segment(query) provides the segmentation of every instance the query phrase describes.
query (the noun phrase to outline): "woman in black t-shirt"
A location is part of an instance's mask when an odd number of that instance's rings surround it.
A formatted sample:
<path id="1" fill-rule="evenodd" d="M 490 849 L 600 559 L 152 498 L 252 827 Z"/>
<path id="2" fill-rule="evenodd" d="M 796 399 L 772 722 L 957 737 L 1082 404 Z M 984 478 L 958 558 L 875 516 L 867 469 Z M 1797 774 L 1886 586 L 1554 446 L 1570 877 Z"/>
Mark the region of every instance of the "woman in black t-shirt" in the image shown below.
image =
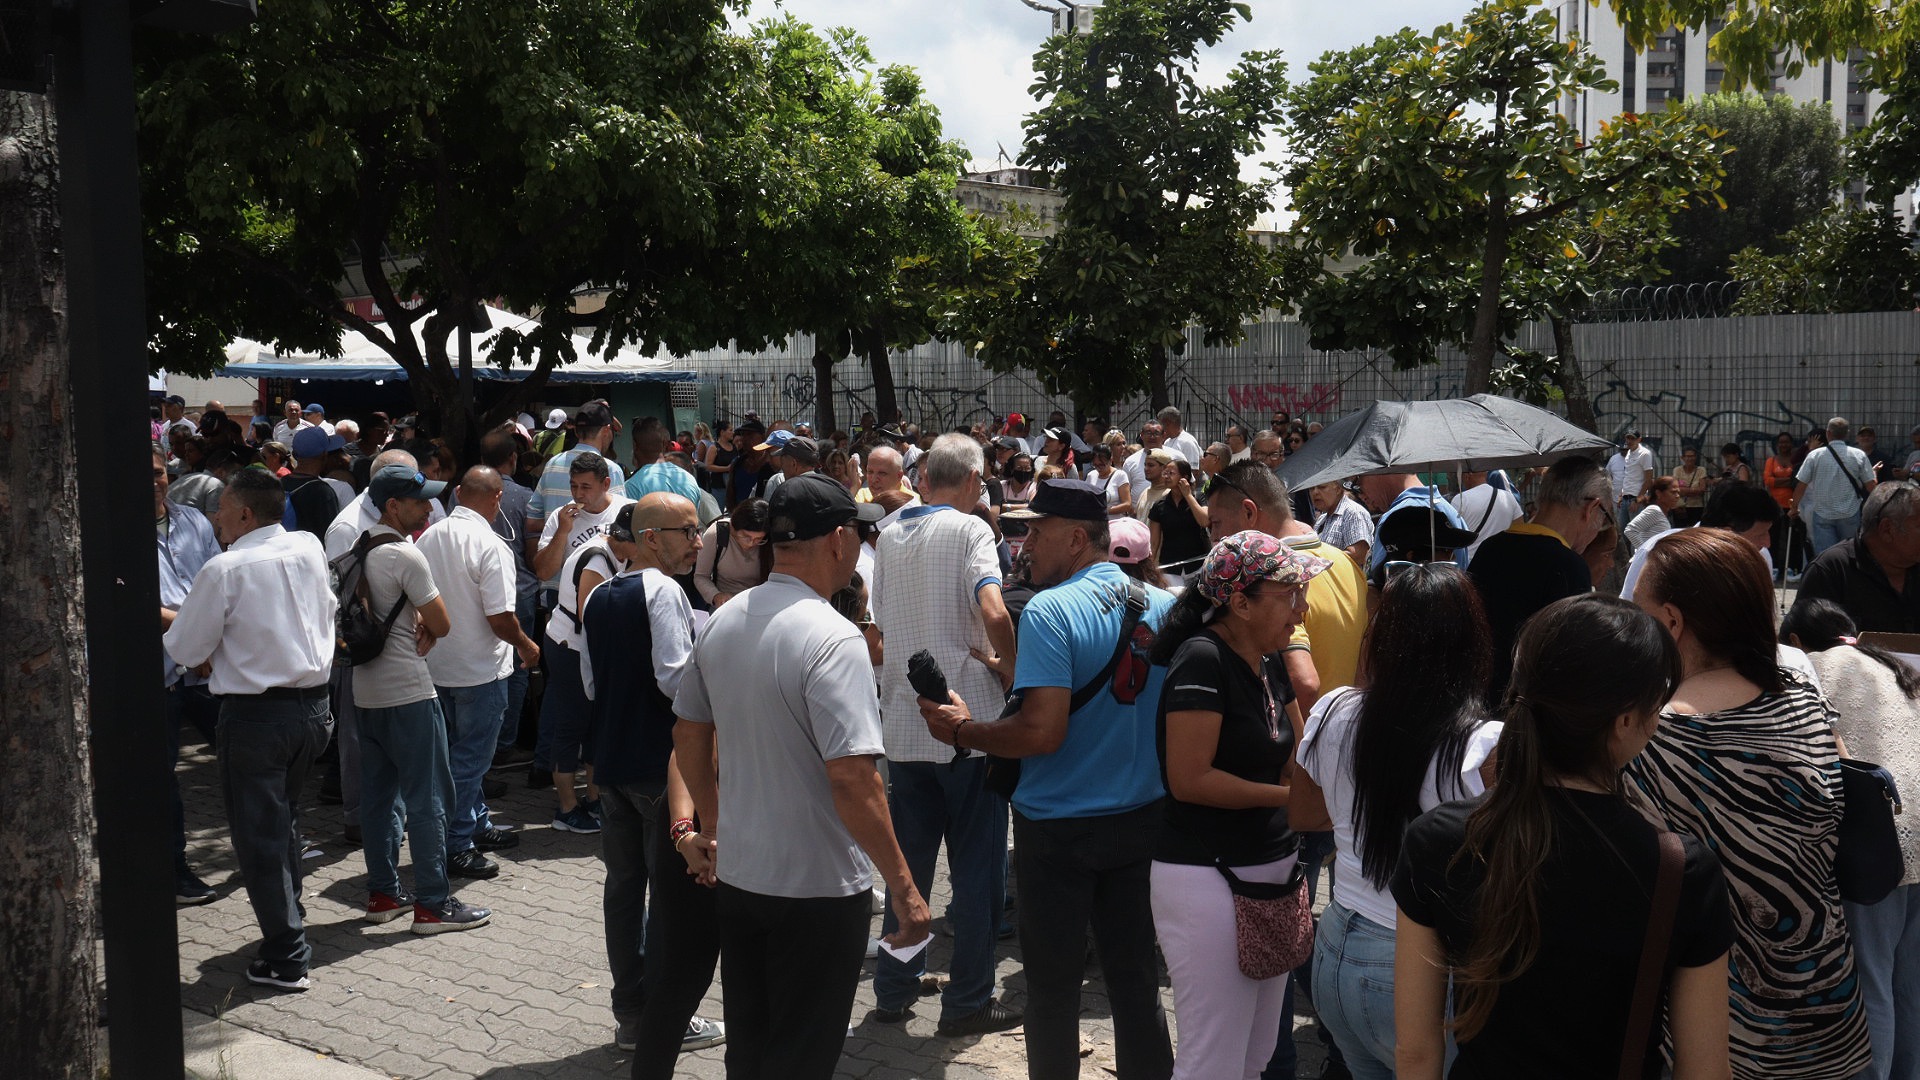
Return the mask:
<path id="1" fill-rule="evenodd" d="M 1207 511 L 1192 483 L 1192 467 L 1183 459 L 1177 459 L 1167 467 L 1177 472 L 1169 479 L 1170 488 L 1165 497 L 1154 504 L 1146 516 L 1151 528 L 1156 562 L 1171 573 L 1187 574 L 1209 551 Z"/>
<path id="2" fill-rule="evenodd" d="M 1179 1034 L 1174 1076 L 1184 1079 L 1253 1076 L 1265 1066 L 1277 1042 L 1287 976 L 1252 981 L 1239 971 L 1234 902 L 1223 867 L 1246 882 L 1281 883 L 1294 879 L 1298 844 L 1286 823 L 1286 769 L 1303 722 L 1278 656 L 1306 610 L 1306 582 L 1328 565 L 1325 560 L 1293 551 L 1265 533 L 1246 531 L 1224 538 L 1213 550 L 1159 633 L 1152 660 L 1169 666 L 1158 711 L 1157 742 L 1168 799 L 1164 827 L 1150 874 L 1154 921 L 1172 982 Z"/>
<path id="3" fill-rule="evenodd" d="M 1659 622 L 1625 601 L 1593 593 L 1559 600 L 1529 620 L 1519 636 L 1493 790 L 1478 800 L 1445 804 L 1409 824 L 1391 886 L 1398 909 L 1395 959 L 1396 1075 L 1403 1080 L 1439 1080 L 1446 1052 L 1449 977 L 1453 987 L 1452 1033 L 1460 1046 L 1451 1079 L 1556 1077 L 1611 1080 L 1624 1074 L 1622 1056 L 1640 1059 L 1639 1076 L 1660 1077 L 1662 1065 L 1657 1021 L 1638 1045 L 1628 1047 L 1628 1020 L 1659 868 L 1659 834 L 1623 798 L 1620 769 L 1647 745 L 1680 673 L 1678 650 Z M 1712 850 L 1690 836 L 1681 836 L 1684 864 L 1667 953 L 1667 1011 L 1674 1080 L 1724 1080 L 1730 1071 L 1726 957 L 1734 933 L 1726 879 Z"/>

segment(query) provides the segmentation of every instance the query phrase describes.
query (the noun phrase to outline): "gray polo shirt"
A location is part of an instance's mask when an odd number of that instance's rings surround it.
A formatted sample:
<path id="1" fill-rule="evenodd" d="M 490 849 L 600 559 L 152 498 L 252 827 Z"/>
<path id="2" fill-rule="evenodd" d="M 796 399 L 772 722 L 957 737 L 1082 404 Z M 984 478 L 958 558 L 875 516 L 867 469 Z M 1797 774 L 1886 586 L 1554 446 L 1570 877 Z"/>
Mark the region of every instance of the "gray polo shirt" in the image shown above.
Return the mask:
<path id="1" fill-rule="evenodd" d="M 872 867 L 835 810 L 825 762 L 839 758 L 884 753 L 873 669 L 862 633 L 802 581 L 787 574 L 773 574 L 766 583 L 742 593 L 716 612 L 697 642 L 674 705 L 679 718 L 714 725 L 720 750 L 718 875 L 731 886 L 757 894 L 795 898 L 849 896 L 871 888 Z"/>

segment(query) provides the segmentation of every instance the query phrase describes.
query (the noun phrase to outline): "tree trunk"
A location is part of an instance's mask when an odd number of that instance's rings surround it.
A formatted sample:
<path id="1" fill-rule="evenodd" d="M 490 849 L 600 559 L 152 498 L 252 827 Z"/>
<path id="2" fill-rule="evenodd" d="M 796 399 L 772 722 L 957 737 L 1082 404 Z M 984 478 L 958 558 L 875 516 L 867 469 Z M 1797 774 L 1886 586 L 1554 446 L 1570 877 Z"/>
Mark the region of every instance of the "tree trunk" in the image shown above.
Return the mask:
<path id="1" fill-rule="evenodd" d="M 1557 362 L 1553 376 L 1555 384 L 1563 391 L 1568 421 L 1581 428 L 1597 434 L 1597 422 L 1586 381 L 1577 361 L 1572 322 L 1565 314 L 1557 314 L 1550 319 L 1555 340 Z"/>
<path id="2" fill-rule="evenodd" d="M 875 409 L 878 416 L 888 418 L 895 416 L 899 411 L 896 388 L 890 360 L 890 351 L 884 336 L 877 330 L 869 330 L 864 336 L 863 349 L 874 381 Z M 826 429 L 823 434 L 832 429 Z"/>
<path id="3" fill-rule="evenodd" d="M 96 927 L 81 564 L 72 408 L 68 388 L 67 294 L 58 215 L 58 163 L 51 96 L 0 92 L 0 252 L 0 415 L 5 464 L 0 486 L 0 621 L 7 629 L 0 652 L 0 787 L 0 836 L 0 955 L 8 972 L 0 988 L 0 1076 L 91 1079 L 96 1076 Z"/>
<path id="4" fill-rule="evenodd" d="M 833 374 L 836 358 L 827 349 L 816 349 L 812 362 L 814 377 L 814 421 L 816 438 L 824 438 L 836 429 L 833 399 Z"/>
<path id="5" fill-rule="evenodd" d="M 1506 195 L 1497 193 L 1489 198 L 1489 222 L 1484 250 L 1479 293 L 1469 350 L 1465 381 L 1465 394 L 1470 395 L 1491 391 L 1491 369 L 1500 333 L 1499 314 L 1508 242 L 1508 224 L 1506 218 Z"/>
<path id="6" fill-rule="evenodd" d="M 1167 369 L 1169 361 L 1165 348 L 1160 346 L 1154 346 L 1148 354 L 1149 392 L 1151 408 L 1155 413 L 1171 404 L 1167 380 Z"/>

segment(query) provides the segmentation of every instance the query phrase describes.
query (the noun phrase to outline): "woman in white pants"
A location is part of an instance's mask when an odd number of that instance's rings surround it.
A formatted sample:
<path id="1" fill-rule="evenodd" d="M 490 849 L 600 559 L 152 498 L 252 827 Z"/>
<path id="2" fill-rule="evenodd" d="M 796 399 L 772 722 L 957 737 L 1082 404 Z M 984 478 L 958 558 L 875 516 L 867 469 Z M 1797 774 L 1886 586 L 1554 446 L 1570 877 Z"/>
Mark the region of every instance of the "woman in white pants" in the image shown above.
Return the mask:
<path id="1" fill-rule="evenodd" d="M 1329 564 L 1324 560 L 1292 551 L 1269 535 L 1247 530 L 1217 543 L 1160 632 L 1152 659 L 1170 665 L 1158 711 L 1157 737 L 1163 779 L 1168 791 L 1166 821 L 1151 870 L 1151 896 L 1155 925 L 1172 984 L 1179 1035 L 1174 1076 L 1183 1080 L 1252 1080 L 1261 1073 L 1276 1045 L 1287 975 L 1254 981 L 1241 973 L 1230 875 L 1246 883 L 1286 883 L 1294 878 L 1299 840 L 1287 827 L 1285 772 L 1303 720 L 1277 656 L 1307 609 L 1306 582 Z"/>

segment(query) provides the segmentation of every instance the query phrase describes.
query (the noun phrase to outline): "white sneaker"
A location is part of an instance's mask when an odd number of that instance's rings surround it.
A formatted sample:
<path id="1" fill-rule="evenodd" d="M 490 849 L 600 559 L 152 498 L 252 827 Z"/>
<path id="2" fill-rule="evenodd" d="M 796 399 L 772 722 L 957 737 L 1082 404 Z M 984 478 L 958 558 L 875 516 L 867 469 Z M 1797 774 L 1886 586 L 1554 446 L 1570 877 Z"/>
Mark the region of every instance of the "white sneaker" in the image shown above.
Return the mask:
<path id="1" fill-rule="evenodd" d="M 725 1042 L 725 1026 L 723 1022 L 694 1016 L 690 1020 L 681 1045 L 682 1052 L 704 1049 L 721 1044 Z"/>

